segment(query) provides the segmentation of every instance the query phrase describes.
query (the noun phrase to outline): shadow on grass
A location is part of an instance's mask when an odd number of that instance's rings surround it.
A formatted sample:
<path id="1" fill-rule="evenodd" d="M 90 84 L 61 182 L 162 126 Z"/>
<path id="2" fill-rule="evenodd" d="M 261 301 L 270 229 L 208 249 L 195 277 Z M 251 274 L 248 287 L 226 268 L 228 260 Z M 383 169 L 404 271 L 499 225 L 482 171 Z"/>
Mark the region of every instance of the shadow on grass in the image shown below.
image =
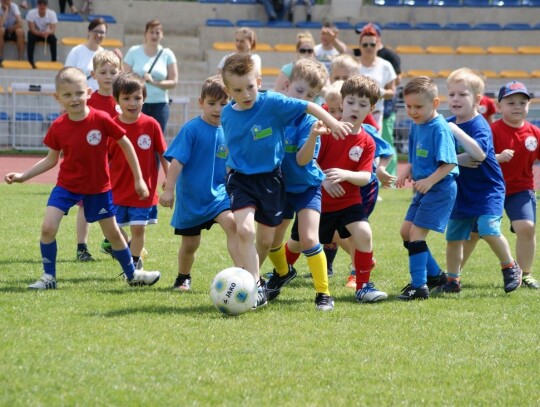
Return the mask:
<path id="1" fill-rule="evenodd" d="M 121 317 L 136 314 L 185 314 L 186 312 L 202 314 L 211 314 L 219 316 L 219 315 L 214 307 L 209 305 L 199 305 L 195 306 L 180 306 L 170 307 L 172 306 L 132 307 L 123 309 L 119 309 L 105 312 L 96 312 L 87 314 L 88 316 L 95 317 L 103 317 L 110 318 Z"/>
<path id="2" fill-rule="evenodd" d="M 41 265 L 42 263 L 41 259 L 34 257 L 32 259 L 16 258 L 8 259 L 4 259 L 0 260 L 0 267 L 1 265 L 22 264 L 36 264 Z M 57 259 L 56 263 L 59 264 L 71 263 L 75 262 L 74 260 L 64 259 Z"/>

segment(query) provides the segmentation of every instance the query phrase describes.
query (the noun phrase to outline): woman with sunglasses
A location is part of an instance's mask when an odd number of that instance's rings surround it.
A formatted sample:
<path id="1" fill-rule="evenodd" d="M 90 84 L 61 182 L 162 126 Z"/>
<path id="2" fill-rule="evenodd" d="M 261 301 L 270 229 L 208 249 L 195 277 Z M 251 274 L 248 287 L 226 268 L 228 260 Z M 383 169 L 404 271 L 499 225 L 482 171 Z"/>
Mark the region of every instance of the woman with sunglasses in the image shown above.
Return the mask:
<path id="1" fill-rule="evenodd" d="M 296 52 L 297 50 L 296 56 L 297 60 L 302 58 L 315 59 L 314 49 L 315 47 L 315 42 L 313 37 L 310 32 L 302 32 L 297 34 Z M 293 68 L 294 62 L 292 62 L 282 66 L 281 70 L 275 82 L 274 87 L 274 91 L 284 93 L 287 83 Z"/>

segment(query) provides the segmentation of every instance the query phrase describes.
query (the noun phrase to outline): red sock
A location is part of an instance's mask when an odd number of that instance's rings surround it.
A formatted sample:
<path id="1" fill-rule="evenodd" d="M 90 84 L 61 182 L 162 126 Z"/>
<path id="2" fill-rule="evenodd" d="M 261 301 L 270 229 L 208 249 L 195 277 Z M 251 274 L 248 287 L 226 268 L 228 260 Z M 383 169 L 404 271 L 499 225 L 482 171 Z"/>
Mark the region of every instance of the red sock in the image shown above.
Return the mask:
<path id="1" fill-rule="evenodd" d="M 295 263 L 298 259 L 301 253 L 295 253 L 289 250 L 288 244 L 285 244 L 285 253 L 288 265 L 294 265 Z"/>
<path id="2" fill-rule="evenodd" d="M 364 283 L 368 283 L 370 279 L 371 272 L 373 259 L 373 252 L 361 252 L 355 249 L 354 260 L 354 264 L 356 272 L 356 280 L 357 290 L 361 289 Z"/>

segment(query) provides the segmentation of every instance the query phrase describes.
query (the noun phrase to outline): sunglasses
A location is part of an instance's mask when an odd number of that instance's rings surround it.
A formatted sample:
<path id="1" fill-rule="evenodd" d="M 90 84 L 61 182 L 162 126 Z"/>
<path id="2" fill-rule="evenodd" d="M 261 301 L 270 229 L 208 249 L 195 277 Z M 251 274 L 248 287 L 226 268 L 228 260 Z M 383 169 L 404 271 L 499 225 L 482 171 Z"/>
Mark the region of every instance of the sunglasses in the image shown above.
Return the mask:
<path id="1" fill-rule="evenodd" d="M 362 48 L 366 48 L 370 47 L 374 48 L 376 47 L 376 43 L 365 43 L 361 44 Z"/>
<path id="2" fill-rule="evenodd" d="M 300 48 L 299 50 L 298 48 L 298 52 L 301 54 L 312 54 L 314 53 L 314 49 L 304 49 Z"/>
<path id="3" fill-rule="evenodd" d="M 92 30 L 93 33 L 100 35 L 106 35 L 106 32 L 101 30 Z"/>

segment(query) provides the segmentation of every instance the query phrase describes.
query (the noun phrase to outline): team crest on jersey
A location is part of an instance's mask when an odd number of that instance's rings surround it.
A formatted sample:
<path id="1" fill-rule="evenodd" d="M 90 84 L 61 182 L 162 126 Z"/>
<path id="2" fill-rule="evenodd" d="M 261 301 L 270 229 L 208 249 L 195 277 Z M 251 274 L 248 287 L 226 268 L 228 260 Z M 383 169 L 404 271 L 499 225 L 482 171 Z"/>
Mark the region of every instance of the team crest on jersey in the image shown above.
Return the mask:
<path id="1" fill-rule="evenodd" d="M 222 159 L 226 159 L 228 155 L 228 151 L 226 146 L 222 144 L 218 146 L 216 155 L 217 157 Z"/>
<path id="2" fill-rule="evenodd" d="M 528 136 L 525 140 L 525 146 L 527 150 L 532 152 L 537 150 L 538 146 L 538 140 L 533 136 Z"/>
<path id="3" fill-rule="evenodd" d="M 122 111 L 120 106 L 118 105 L 120 104 L 115 104 L 115 110 L 118 114 L 122 114 Z"/>
<path id="4" fill-rule="evenodd" d="M 352 161 L 359 162 L 361 157 L 364 150 L 361 147 L 357 146 L 353 146 L 349 151 L 349 157 Z"/>
<path id="5" fill-rule="evenodd" d="M 100 142 L 102 138 L 102 135 L 100 131 L 96 129 L 95 129 L 88 132 L 86 138 L 88 143 L 93 146 L 97 146 Z"/>
<path id="6" fill-rule="evenodd" d="M 284 149 L 286 153 L 296 153 L 298 150 L 298 145 L 294 144 L 292 140 L 290 138 L 286 137 L 285 140 L 285 144 Z"/>
<path id="7" fill-rule="evenodd" d="M 150 149 L 151 145 L 151 139 L 149 135 L 145 134 L 138 136 L 137 143 L 138 147 L 142 149 L 142 150 L 146 150 Z"/>
<path id="8" fill-rule="evenodd" d="M 428 152 L 427 150 L 422 148 L 422 144 L 420 143 L 419 142 L 416 146 L 416 156 L 425 158 L 428 156 Z"/>
<path id="9" fill-rule="evenodd" d="M 251 132 L 253 136 L 254 140 L 257 140 L 268 137 L 268 136 L 272 135 L 272 128 L 262 129 L 260 125 L 255 125 L 251 128 Z"/>

